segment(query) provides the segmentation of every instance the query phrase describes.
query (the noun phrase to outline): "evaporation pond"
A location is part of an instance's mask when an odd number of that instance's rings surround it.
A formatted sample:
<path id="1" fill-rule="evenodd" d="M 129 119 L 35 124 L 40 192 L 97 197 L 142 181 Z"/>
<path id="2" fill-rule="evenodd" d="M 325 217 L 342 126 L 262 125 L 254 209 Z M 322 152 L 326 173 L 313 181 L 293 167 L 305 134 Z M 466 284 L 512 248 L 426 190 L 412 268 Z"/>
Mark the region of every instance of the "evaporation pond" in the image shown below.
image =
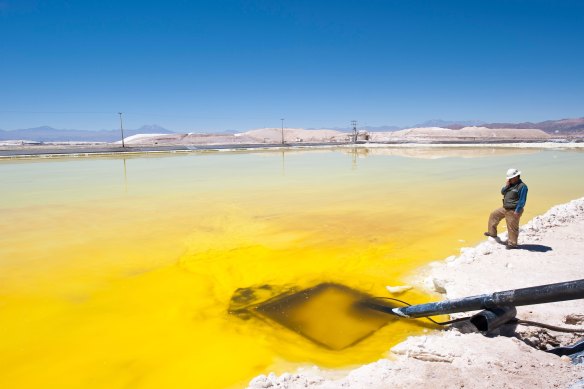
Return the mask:
<path id="1" fill-rule="evenodd" d="M 584 195 L 582 175 L 584 152 L 501 148 L 377 148 L 186 153 L 76 158 L 0 159 L 0 388 L 230 388 L 245 387 L 258 374 L 290 372 L 307 365 L 341 369 L 380 360 L 394 344 L 435 327 L 422 320 L 401 320 L 382 313 L 355 312 L 355 302 L 366 296 L 393 297 L 386 287 L 408 284 L 421 266 L 460 253 L 460 249 L 482 243 L 489 213 L 501 203 L 500 189 L 508 167 L 518 167 L 530 190 L 522 224 L 556 205 Z M 415 286 L 398 297 L 414 305 L 439 299 Z M 258 309 L 247 311 L 249 320 L 230 313 L 244 306 Z M 561 191 L 549 182 L 562 182 Z"/>

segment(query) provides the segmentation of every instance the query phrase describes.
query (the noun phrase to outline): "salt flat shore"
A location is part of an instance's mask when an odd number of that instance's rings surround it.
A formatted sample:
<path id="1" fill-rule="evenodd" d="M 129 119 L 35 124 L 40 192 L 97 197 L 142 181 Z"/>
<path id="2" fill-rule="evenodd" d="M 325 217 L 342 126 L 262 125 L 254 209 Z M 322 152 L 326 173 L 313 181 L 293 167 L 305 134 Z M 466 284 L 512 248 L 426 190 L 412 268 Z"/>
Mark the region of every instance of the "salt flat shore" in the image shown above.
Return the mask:
<path id="1" fill-rule="evenodd" d="M 271 144 L 246 144 L 200 145 L 196 146 L 180 145 L 134 145 L 123 148 L 119 145 L 105 144 L 58 144 L 28 145 L 0 144 L 0 159 L 79 157 L 93 156 L 98 157 L 120 155 L 161 154 L 214 152 L 278 150 L 355 149 L 368 149 L 380 153 L 382 149 L 391 150 L 403 150 L 400 153 L 406 156 L 415 156 L 407 150 L 417 150 L 413 154 L 420 154 L 419 150 L 453 149 L 461 150 L 468 149 L 529 149 L 533 150 L 542 149 L 561 149 L 584 150 L 584 142 L 547 142 L 514 142 L 502 143 L 480 142 L 437 143 L 419 142 L 397 143 L 373 143 L 369 142 L 353 143 L 310 143 L 288 144 L 283 145 L 275 143 Z"/>
<path id="2" fill-rule="evenodd" d="M 561 357 L 542 351 L 558 345 L 570 345 L 581 339 L 584 334 L 561 333 L 536 327 L 519 326 L 502 328 L 504 335 L 487 337 L 469 330 L 467 326 L 410 338 L 392 348 L 384 359 L 352 370 L 341 378 L 335 378 L 330 372 L 316 368 L 305 368 L 292 373 L 261 375 L 249 382 L 249 389 L 268 388 L 414 388 L 427 387 L 450 388 L 584 388 L 584 364 L 574 365 L 568 356 Z M 475 247 L 462 249 L 460 255 L 429 264 L 408 281 L 414 287 L 443 294 L 445 298 L 456 298 L 498 291 L 580 279 L 584 279 L 584 197 L 552 208 L 543 215 L 536 217 L 521 227 L 518 250 L 505 250 L 505 246 L 490 237 Z M 562 302 L 518 307 L 517 318 L 570 328 L 584 328 L 584 300 L 573 300 Z M 501 234 L 501 239 L 506 240 L 505 234 Z"/>

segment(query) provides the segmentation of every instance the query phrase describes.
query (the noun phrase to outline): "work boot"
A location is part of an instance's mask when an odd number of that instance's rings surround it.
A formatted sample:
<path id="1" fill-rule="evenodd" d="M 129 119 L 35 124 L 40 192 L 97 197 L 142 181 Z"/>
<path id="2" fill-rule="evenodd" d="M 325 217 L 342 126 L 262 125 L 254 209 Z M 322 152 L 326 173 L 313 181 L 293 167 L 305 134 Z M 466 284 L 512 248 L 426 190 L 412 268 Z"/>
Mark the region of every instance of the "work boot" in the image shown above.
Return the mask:
<path id="1" fill-rule="evenodd" d="M 488 232 L 484 232 L 484 235 L 488 237 L 496 238 L 497 236 L 498 235 L 493 235 Z"/>

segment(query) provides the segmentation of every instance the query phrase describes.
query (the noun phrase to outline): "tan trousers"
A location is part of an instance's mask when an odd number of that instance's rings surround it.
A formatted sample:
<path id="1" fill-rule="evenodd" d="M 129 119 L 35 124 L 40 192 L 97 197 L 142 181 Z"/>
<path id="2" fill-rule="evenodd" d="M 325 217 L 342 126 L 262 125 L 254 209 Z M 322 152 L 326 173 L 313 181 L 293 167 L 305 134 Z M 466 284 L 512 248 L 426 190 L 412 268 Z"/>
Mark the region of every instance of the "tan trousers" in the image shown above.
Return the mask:
<path id="1" fill-rule="evenodd" d="M 517 215 L 515 214 L 514 210 L 507 210 L 502 207 L 493 211 L 490 215 L 488 223 L 488 233 L 493 236 L 497 236 L 497 227 L 500 221 L 505 217 L 508 233 L 508 245 L 513 246 L 517 245 L 519 230 L 519 223 L 523 210 Z"/>

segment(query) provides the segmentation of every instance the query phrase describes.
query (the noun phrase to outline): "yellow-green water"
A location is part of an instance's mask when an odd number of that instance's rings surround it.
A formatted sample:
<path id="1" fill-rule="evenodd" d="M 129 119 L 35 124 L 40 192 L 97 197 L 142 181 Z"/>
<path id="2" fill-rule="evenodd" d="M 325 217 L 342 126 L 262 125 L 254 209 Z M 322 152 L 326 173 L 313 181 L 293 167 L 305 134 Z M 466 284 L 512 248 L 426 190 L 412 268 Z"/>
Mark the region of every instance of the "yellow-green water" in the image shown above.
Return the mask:
<path id="1" fill-rule="evenodd" d="M 555 205 L 584 195 L 583 152 L 485 149 L 437 149 L 416 151 L 377 149 L 281 152 L 215 153 L 151 157 L 0 161 L 0 388 L 154 388 L 169 387 L 218 388 L 243 386 L 255 375 L 311 363 L 329 367 L 345 367 L 377 360 L 395 343 L 427 328 L 408 321 L 391 323 L 357 345 L 341 351 L 330 351 L 270 321 L 244 320 L 226 313 L 235 289 L 263 284 L 308 287 L 323 282 L 335 282 L 375 295 L 388 295 L 384 286 L 400 284 L 420 265 L 458 253 L 459 248 L 481 242 L 488 212 L 500 205 L 499 190 L 508 167 L 519 167 L 530 190 L 523 222 Z M 435 298 L 413 290 L 399 297 L 414 303 Z"/>

